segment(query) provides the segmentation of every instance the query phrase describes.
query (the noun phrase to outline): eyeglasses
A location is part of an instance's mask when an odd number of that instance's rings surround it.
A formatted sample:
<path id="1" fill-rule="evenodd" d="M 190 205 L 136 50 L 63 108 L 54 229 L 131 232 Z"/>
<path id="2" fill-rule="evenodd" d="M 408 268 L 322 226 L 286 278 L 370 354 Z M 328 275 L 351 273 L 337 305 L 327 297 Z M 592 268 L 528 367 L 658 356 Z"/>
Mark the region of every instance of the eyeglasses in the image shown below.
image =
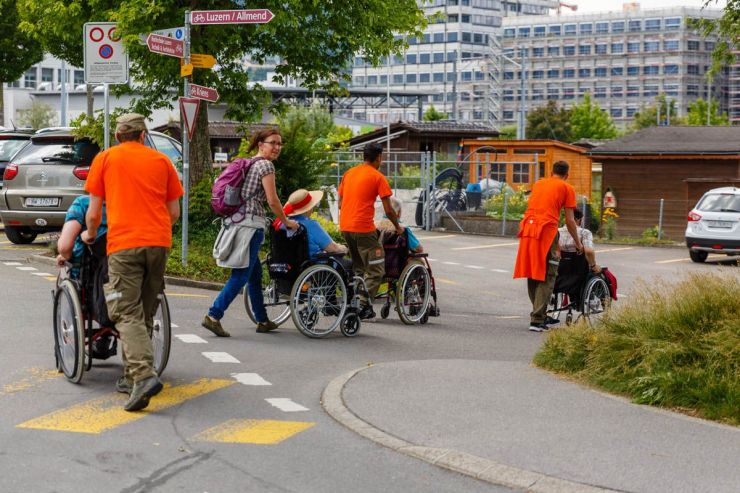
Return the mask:
<path id="1" fill-rule="evenodd" d="M 263 143 L 268 144 L 269 144 L 276 147 L 280 147 L 284 145 L 284 143 L 279 141 L 263 141 Z"/>

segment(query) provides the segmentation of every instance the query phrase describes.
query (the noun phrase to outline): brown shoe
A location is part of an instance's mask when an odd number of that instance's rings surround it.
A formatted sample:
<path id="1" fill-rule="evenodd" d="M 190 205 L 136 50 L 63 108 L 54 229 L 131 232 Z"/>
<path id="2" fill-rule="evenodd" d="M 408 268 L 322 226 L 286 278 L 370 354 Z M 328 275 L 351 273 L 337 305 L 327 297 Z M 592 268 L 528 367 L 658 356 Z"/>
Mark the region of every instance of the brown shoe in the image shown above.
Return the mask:
<path id="1" fill-rule="evenodd" d="M 213 333 L 219 337 L 230 337 L 230 333 L 224 330 L 219 320 L 214 319 L 207 315 L 203 318 L 202 326 Z"/>
<path id="2" fill-rule="evenodd" d="M 273 322 L 269 320 L 265 321 L 267 322 L 258 322 L 256 332 L 259 333 L 266 333 L 274 330 L 278 328 L 278 325 Z"/>

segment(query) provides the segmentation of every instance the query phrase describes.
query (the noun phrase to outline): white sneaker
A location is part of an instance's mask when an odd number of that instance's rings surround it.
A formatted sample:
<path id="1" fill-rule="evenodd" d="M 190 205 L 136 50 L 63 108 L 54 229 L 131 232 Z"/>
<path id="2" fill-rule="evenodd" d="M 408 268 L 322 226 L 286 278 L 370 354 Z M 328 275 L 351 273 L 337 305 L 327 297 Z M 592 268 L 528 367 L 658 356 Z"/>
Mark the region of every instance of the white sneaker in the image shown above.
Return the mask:
<path id="1" fill-rule="evenodd" d="M 530 323 L 529 330 L 529 331 L 538 332 L 544 332 L 549 330 L 549 329 L 545 323 L 535 324 L 537 323 Z"/>

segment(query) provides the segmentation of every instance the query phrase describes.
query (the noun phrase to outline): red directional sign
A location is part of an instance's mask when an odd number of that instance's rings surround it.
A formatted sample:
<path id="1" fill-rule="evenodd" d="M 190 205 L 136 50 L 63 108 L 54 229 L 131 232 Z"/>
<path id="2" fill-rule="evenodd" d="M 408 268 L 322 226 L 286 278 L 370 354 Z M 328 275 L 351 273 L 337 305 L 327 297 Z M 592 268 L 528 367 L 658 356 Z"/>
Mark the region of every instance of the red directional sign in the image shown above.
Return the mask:
<path id="1" fill-rule="evenodd" d="M 190 84 L 190 92 L 189 96 L 191 97 L 200 99 L 215 103 L 219 98 L 219 94 L 216 89 L 198 85 L 194 84 Z"/>
<path id="2" fill-rule="evenodd" d="M 191 24 L 196 25 L 225 24 L 260 24 L 269 22 L 275 16 L 269 9 L 252 9 L 250 10 L 219 10 L 193 11 L 191 14 Z"/>
<path id="3" fill-rule="evenodd" d="M 149 34 L 147 37 L 146 43 L 150 51 L 156 53 L 180 58 L 184 58 L 184 42 L 181 40 L 155 34 Z"/>

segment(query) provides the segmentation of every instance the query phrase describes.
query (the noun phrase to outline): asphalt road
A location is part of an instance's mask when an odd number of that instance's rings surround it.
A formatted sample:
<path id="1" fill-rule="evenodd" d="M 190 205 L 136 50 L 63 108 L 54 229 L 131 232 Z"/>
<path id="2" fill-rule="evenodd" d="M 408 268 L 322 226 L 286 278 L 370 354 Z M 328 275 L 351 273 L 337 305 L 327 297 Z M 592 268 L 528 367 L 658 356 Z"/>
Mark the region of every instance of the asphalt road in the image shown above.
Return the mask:
<path id="1" fill-rule="evenodd" d="M 171 386 L 151 403 L 162 402 L 149 412 L 132 415 L 117 411 L 125 399 L 112 388 L 122 369 L 117 358 L 97 363 L 78 386 L 68 382 L 54 370 L 51 316 L 52 267 L 24 261 L 45 248 L 41 241 L 23 248 L 0 241 L 0 330 L 4 339 L 0 349 L 0 491 L 79 492 L 108 490 L 126 492 L 163 491 L 319 491 L 509 491 L 404 456 L 365 440 L 332 420 L 321 409 L 320 396 L 327 383 L 340 374 L 372 363 L 429 360 L 511 361 L 529 364 L 543 337 L 527 331 L 529 309 L 524 282 L 510 279 L 517 247 L 512 239 L 424 233 L 419 235 L 431 257 L 443 315 L 424 326 L 404 326 L 397 318 L 364 324 L 359 336 L 350 340 L 337 334 L 322 340 L 310 340 L 298 333 L 289 322 L 274 334 L 256 334 L 239 298 L 222 322 L 233 337 L 220 340 L 198 326 L 215 293 L 170 285 L 168 289 L 174 336 L 171 359 L 163 380 Z M 652 283 L 660 276 L 671 282 L 680 274 L 691 271 L 718 271 L 740 275 L 735 262 L 710 260 L 706 265 L 691 264 L 685 250 L 611 246 L 599 246 L 598 263 L 609 266 L 619 279 L 620 291 L 628 297 L 639 279 Z M 416 422 L 411 426 L 424 433 L 426 422 Z"/>

